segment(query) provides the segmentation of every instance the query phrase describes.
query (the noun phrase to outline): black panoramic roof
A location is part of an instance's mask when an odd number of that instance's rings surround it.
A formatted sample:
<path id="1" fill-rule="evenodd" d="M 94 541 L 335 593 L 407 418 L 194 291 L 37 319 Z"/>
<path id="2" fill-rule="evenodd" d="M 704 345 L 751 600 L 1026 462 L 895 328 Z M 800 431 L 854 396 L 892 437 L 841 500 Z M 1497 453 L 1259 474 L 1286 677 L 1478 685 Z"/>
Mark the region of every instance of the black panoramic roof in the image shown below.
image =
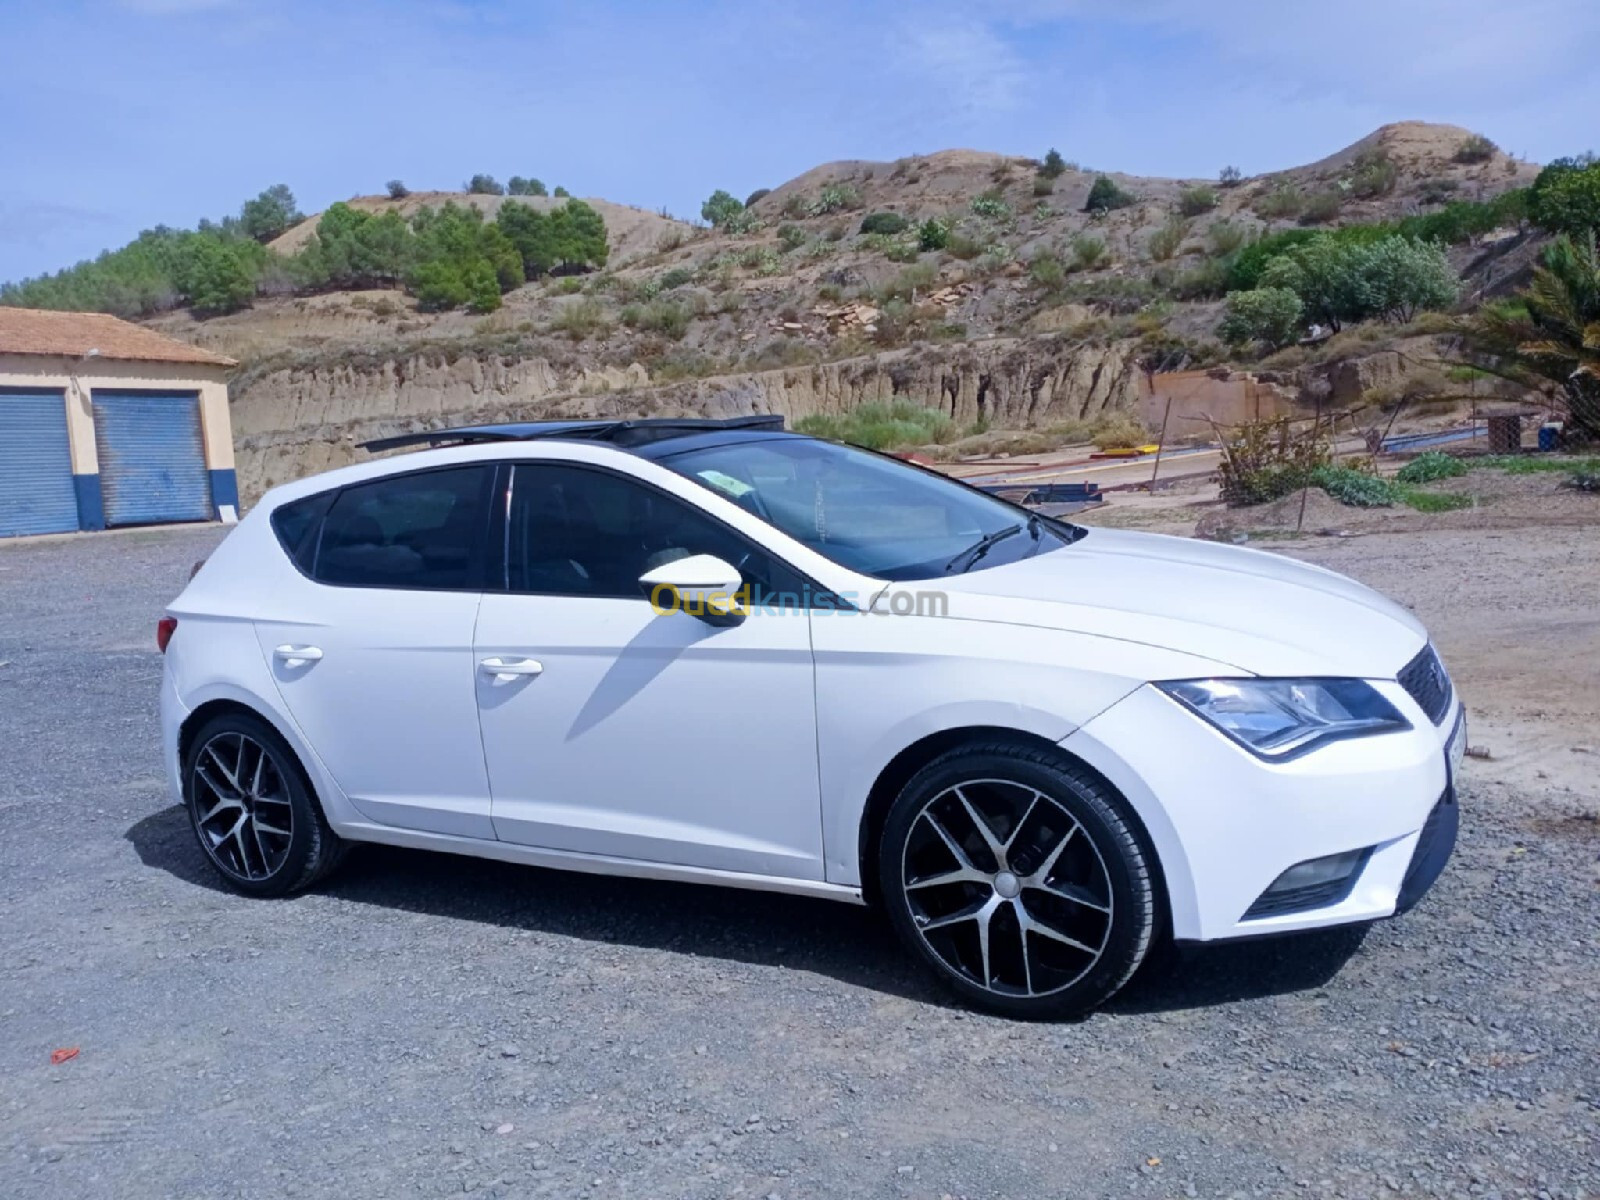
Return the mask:
<path id="1" fill-rule="evenodd" d="M 550 439 L 596 441 L 635 451 L 671 439 L 719 433 L 785 433 L 782 415 L 755 415 L 723 419 L 693 418 L 657 418 L 622 420 L 586 420 L 509 423 L 443 429 L 377 439 L 363 443 L 363 448 L 373 453 L 409 447 Z"/>

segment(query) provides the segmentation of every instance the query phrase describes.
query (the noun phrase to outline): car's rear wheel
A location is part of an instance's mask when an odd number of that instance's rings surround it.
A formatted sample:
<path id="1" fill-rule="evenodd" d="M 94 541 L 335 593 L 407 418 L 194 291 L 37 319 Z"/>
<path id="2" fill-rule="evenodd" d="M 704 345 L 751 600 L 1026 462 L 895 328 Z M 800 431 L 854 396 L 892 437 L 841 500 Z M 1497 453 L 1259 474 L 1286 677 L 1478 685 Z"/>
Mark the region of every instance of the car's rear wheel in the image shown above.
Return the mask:
<path id="1" fill-rule="evenodd" d="M 886 909 L 903 940 L 953 991 L 975 1006 L 1019 1017 L 1067 1017 L 1085 1014 L 1105 1002 L 1132 977 L 1148 950 L 1157 918 L 1151 866 L 1120 799 L 1096 777 L 1051 752 L 1005 743 L 966 746 L 946 753 L 919 771 L 902 790 L 887 816 L 879 847 L 879 877 Z"/>
<path id="2" fill-rule="evenodd" d="M 191 822 L 203 852 L 225 881 L 241 892 L 261 896 L 281 896 L 311 885 L 332 870 L 343 856 L 344 843 L 330 830 L 315 798 L 310 794 L 297 758 L 276 731 L 258 717 L 238 712 L 221 714 L 207 721 L 191 738 L 183 766 L 184 795 Z"/>

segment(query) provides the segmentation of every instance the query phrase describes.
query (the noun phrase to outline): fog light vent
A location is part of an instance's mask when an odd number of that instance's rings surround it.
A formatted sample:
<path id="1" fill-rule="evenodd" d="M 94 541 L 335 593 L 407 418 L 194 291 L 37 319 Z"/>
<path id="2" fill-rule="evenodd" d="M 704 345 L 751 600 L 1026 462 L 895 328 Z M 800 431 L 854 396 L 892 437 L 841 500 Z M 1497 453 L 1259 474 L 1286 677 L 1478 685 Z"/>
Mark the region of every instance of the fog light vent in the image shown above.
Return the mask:
<path id="1" fill-rule="evenodd" d="M 1248 909 L 1243 920 L 1257 919 L 1331 906 L 1345 900 L 1364 867 L 1370 852 L 1369 848 L 1306 860 L 1285 870 Z"/>

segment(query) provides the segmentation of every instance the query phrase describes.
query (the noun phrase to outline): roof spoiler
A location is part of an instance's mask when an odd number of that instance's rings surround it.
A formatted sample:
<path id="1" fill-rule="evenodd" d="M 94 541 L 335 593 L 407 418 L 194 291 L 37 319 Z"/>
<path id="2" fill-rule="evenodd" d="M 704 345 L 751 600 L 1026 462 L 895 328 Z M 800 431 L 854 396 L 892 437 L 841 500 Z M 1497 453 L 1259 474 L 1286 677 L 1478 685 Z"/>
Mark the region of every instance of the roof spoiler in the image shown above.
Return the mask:
<path id="1" fill-rule="evenodd" d="M 363 449 L 374 453 L 421 445 L 432 446 L 560 438 L 608 442 L 622 446 L 635 446 L 671 437 L 721 430 L 769 429 L 779 431 L 786 427 L 782 414 L 758 414 L 725 419 L 703 418 L 649 418 L 614 421 L 557 421 L 463 427 L 405 434 L 371 440 L 361 444 Z"/>

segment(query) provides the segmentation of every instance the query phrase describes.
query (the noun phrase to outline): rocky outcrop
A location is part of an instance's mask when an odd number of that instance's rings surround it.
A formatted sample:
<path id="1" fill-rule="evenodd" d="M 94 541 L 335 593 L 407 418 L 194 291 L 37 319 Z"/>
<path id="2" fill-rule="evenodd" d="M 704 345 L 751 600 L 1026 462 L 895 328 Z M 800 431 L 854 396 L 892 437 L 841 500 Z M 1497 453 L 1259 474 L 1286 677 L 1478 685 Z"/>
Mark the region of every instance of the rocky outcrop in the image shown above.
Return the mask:
<path id="1" fill-rule="evenodd" d="M 566 368 L 541 358 L 517 358 L 486 354 L 418 354 L 381 359 L 300 363 L 248 373 L 235 385 L 232 407 L 241 489 L 247 504 L 278 483 L 360 459 L 359 443 L 372 438 L 451 424 L 580 417 L 705 416 L 780 413 L 791 421 L 816 413 L 842 413 L 865 403 L 905 400 L 940 410 L 964 425 L 980 421 L 1013 430 L 1047 425 L 1138 405 L 1142 382 L 1132 342 L 1093 346 L 1067 337 L 1038 337 L 919 347 L 827 363 L 659 384 L 638 363 L 626 368 Z"/>

